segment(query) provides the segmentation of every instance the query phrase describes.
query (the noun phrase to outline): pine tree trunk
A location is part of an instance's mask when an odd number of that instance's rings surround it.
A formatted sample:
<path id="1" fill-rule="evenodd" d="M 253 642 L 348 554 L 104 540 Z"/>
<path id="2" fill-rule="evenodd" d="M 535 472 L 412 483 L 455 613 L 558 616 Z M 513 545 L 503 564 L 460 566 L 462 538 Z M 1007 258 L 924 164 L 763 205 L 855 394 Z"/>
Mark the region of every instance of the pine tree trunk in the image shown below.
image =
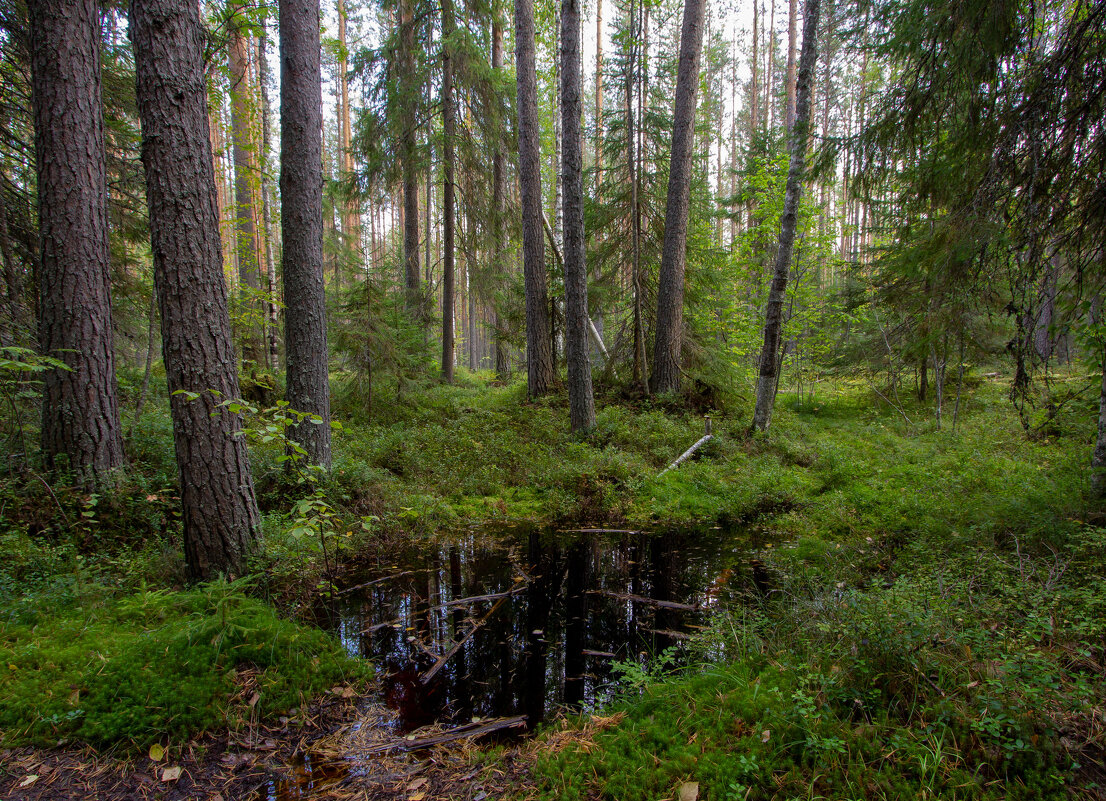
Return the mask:
<path id="1" fill-rule="evenodd" d="M 277 244 L 272 219 L 272 179 L 270 171 L 271 111 L 268 90 L 268 62 L 266 52 L 267 32 L 263 23 L 259 43 L 259 78 L 261 99 L 262 129 L 261 152 L 261 178 L 263 217 L 266 235 L 267 282 L 266 319 L 268 358 L 270 369 L 276 371 L 279 361 L 278 334 L 278 312 L 276 300 L 276 256 Z"/>
<path id="2" fill-rule="evenodd" d="M 540 125 L 537 106 L 535 35 L 533 0 L 515 0 L 517 102 L 518 106 L 519 176 L 522 213 L 523 259 L 525 290 L 528 379 L 528 393 L 531 398 L 549 393 L 555 384 L 550 333 L 549 307 L 544 260 L 540 159 Z"/>
<path id="3" fill-rule="evenodd" d="M 683 311 L 688 214 L 694 143 L 694 124 L 704 22 L 705 4 L 704 0 L 685 0 L 676 89 L 672 146 L 662 258 L 660 269 L 652 386 L 653 392 L 674 392 L 680 388 L 683 327 Z"/>
<path id="4" fill-rule="evenodd" d="M 798 0 L 789 0 L 788 35 L 787 86 L 787 96 L 786 123 L 788 131 L 793 127 L 796 111 L 796 99 L 797 65 L 796 59 L 797 43 L 797 14 Z"/>
<path id="5" fill-rule="evenodd" d="M 340 163 L 343 180 L 348 180 L 353 172 L 351 116 L 349 97 L 348 72 L 347 11 L 346 0 L 337 0 L 339 57 L 338 66 L 341 115 L 339 122 L 340 146 Z M 360 204 L 355 193 L 350 193 L 343 203 L 342 228 L 348 246 L 353 249 L 359 268 L 362 263 Z"/>
<path id="6" fill-rule="evenodd" d="M 66 363 L 70 370 L 52 369 L 43 373 L 42 455 L 47 468 L 70 469 L 89 487 L 109 480 L 109 474 L 124 463 L 115 378 L 110 290 L 106 161 L 101 97 L 99 4 L 91 0 L 32 0 L 28 5 L 39 214 L 40 264 L 39 342 L 42 353 Z"/>
<path id="7" fill-rule="evenodd" d="M 254 181 L 257 170 L 251 139 L 249 118 L 250 88 L 247 37 L 244 31 L 243 8 L 232 9 L 233 16 L 229 22 L 230 40 L 228 56 L 231 103 L 232 152 L 234 172 L 235 211 L 237 236 L 236 246 L 239 281 L 244 299 L 245 321 L 242 327 L 242 358 L 244 363 L 254 367 L 264 362 L 261 321 L 263 313 L 258 302 L 261 290 L 260 277 L 260 251 L 255 220 L 256 196 L 254 190 Z"/>
<path id="8" fill-rule="evenodd" d="M 581 127 L 583 99 L 580 41 L 580 0 L 561 0 L 561 60 L 562 149 L 566 358 L 571 427 L 573 431 L 587 431 L 596 425 L 588 344 L 589 319 L 587 297 L 587 272 L 583 206 L 583 140 Z"/>
<path id="9" fill-rule="evenodd" d="M 162 327 L 162 346 L 172 413 L 177 464 L 180 471 L 184 550 L 191 577 L 203 581 L 221 574 L 240 575 L 260 524 L 246 448 L 237 415 L 225 411 L 220 402 L 240 396 L 224 280 L 207 115 L 207 95 L 203 72 L 203 30 L 194 0 L 133 0 L 130 25 L 135 55 L 138 110 L 141 119 L 154 268 Z"/>
<path id="10" fill-rule="evenodd" d="M 786 186 L 779 245 L 768 299 L 752 429 L 761 432 L 768 430 L 774 405 L 780 364 L 778 358 L 782 332 L 782 308 L 787 286 L 802 191 L 811 107 L 810 96 L 812 75 L 816 60 L 818 20 L 821 0 L 806 0 L 803 38 L 798 77 L 796 120 L 790 135 L 790 163 Z"/>
<path id="11" fill-rule="evenodd" d="M 411 0 L 402 0 L 400 7 L 401 40 L 403 44 L 402 63 L 402 129 L 401 156 L 403 176 L 404 218 L 404 274 L 407 309 L 420 326 L 427 326 L 427 318 L 420 285 L 419 244 L 419 198 L 418 166 L 416 162 L 416 139 L 417 131 L 415 101 L 417 94 L 414 58 L 415 50 L 415 34 L 411 8 Z"/>
<path id="12" fill-rule="evenodd" d="M 455 227 L 455 178 L 454 174 L 456 113 L 453 86 L 453 62 L 450 39 L 455 27 L 454 10 L 452 0 L 442 0 L 442 26 L 443 34 L 442 51 L 443 73 L 441 90 L 443 122 L 443 259 L 442 304 L 443 323 L 441 376 L 446 383 L 452 383 L 454 375 L 455 343 L 454 315 L 455 311 Z"/>
<path id="13" fill-rule="evenodd" d="M 641 276 L 641 218 L 637 139 L 634 101 L 635 90 L 640 88 L 639 74 L 641 69 L 638 38 L 641 30 L 635 0 L 630 0 L 630 51 L 626 76 L 626 125 L 628 173 L 631 186 L 631 277 L 633 301 L 633 383 L 644 393 L 648 392 L 646 359 L 645 355 L 646 347 L 644 327 L 643 291 Z"/>
<path id="14" fill-rule="evenodd" d="M 284 248 L 283 275 L 288 402 L 292 410 L 319 416 L 321 424 L 303 422 L 289 433 L 306 451 L 309 463 L 329 468 L 331 463 L 327 336 L 324 282 L 322 214 L 323 210 L 321 59 L 319 24 L 319 0 L 279 0 L 279 17 L 281 68 L 281 167 L 282 229 Z"/>
<path id="15" fill-rule="evenodd" d="M 1100 405 L 1096 441 L 1091 460 L 1091 483 L 1092 497 L 1099 503 L 1106 499 L 1106 359 L 1104 359 L 1102 380 L 1100 394 Z"/>
<path id="16" fill-rule="evenodd" d="M 501 283 L 507 271 L 505 226 L 506 218 L 506 178 L 502 138 L 497 141 L 493 158 L 492 204 L 494 217 L 493 235 L 494 261 L 494 274 L 497 285 Z M 500 316 L 497 300 L 493 294 L 494 366 L 497 378 L 505 382 L 509 377 L 509 370 L 507 344 L 502 329 L 504 323 Z M 495 6 L 492 35 L 491 65 L 494 71 L 503 71 L 503 28 L 501 20 L 501 8 L 498 1 Z"/>

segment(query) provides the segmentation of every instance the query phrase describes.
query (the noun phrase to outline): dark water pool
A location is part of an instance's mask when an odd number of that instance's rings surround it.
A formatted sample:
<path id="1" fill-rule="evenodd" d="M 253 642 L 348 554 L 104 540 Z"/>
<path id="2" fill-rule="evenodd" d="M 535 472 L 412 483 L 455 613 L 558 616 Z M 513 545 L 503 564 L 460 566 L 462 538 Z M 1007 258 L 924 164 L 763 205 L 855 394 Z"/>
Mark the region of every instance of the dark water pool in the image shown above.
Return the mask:
<path id="1" fill-rule="evenodd" d="M 322 613 L 323 623 L 336 630 L 349 653 L 372 660 L 379 667 L 386 704 L 395 710 L 399 734 L 433 723 L 460 724 L 479 719 L 525 716 L 531 728 L 561 707 L 591 708 L 609 698 L 618 684 L 617 663 L 633 663 L 644 668 L 663 651 L 678 658 L 684 642 L 707 623 L 714 609 L 733 604 L 763 581 L 756 561 L 748 557 L 756 535 L 713 528 L 654 532 L 545 531 L 520 527 L 493 532 L 465 533 L 406 548 L 386 564 L 364 571 Z"/>

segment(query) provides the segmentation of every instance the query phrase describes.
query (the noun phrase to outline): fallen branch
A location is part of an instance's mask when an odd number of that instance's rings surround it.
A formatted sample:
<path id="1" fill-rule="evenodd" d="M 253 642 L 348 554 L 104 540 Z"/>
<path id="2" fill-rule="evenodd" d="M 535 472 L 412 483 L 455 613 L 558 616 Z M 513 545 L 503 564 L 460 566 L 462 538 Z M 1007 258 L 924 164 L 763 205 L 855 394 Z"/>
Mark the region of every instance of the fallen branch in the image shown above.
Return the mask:
<path id="1" fill-rule="evenodd" d="M 641 533 L 636 530 L 597 528 L 582 528 L 578 529 L 559 529 L 558 533 L 604 534 L 636 534 Z"/>
<path id="2" fill-rule="evenodd" d="M 406 739 L 380 744 L 359 752 L 365 754 L 381 753 L 398 749 L 409 751 L 419 750 L 462 739 L 481 736 L 503 730 L 526 727 L 527 715 L 496 719 L 484 722 L 475 722 L 462 725 L 438 734 L 410 739 Z"/>
<path id="3" fill-rule="evenodd" d="M 713 438 L 713 435 L 707 434 L 695 443 L 682 454 L 672 463 L 658 474 L 658 477 L 663 475 L 672 469 L 676 468 L 696 452 L 700 447 Z"/>
<path id="4" fill-rule="evenodd" d="M 437 661 L 420 680 L 423 685 L 427 684 L 448 661 L 469 640 L 473 637 L 476 633 L 506 601 L 508 596 L 504 596 L 496 602 L 483 618 L 475 622 L 469 632 L 457 642 L 443 655 Z"/>
<path id="5" fill-rule="evenodd" d="M 339 590 L 336 594 L 340 595 L 362 589 L 394 579 L 413 574 L 420 571 L 407 570 L 399 573 L 393 574 Z"/>
<path id="6" fill-rule="evenodd" d="M 696 605 L 660 600 L 627 593 L 621 593 L 605 590 L 591 590 L 588 594 L 595 594 L 613 598 L 620 600 L 624 600 L 656 607 L 661 608 L 683 611 L 699 611 L 699 607 Z"/>

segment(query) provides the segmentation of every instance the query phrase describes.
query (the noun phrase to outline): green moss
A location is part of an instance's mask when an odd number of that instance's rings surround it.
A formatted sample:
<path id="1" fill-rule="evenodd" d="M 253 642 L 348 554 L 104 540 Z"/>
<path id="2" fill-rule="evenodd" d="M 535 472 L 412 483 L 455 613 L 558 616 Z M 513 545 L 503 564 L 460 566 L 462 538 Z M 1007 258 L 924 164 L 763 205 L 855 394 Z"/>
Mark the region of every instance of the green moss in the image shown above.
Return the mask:
<path id="1" fill-rule="evenodd" d="M 367 666 L 347 658 L 338 644 L 325 633 L 279 618 L 271 607 L 227 584 L 216 583 L 186 592 L 145 592 L 98 604 L 89 603 L 52 617 L 44 609 L 40 620 L 0 627 L 0 659 L 5 675 L 0 687 L 0 727 L 7 745 L 23 742 L 50 744 L 66 738 L 101 746 L 125 742 L 139 746 L 164 737 L 182 738 L 203 730 L 221 727 L 250 712 L 245 699 L 232 700 L 238 690 L 235 680 L 239 670 L 256 671 L 257 713 L 265 716 L 294 707 L 335 683 L 366 677 Z"/>

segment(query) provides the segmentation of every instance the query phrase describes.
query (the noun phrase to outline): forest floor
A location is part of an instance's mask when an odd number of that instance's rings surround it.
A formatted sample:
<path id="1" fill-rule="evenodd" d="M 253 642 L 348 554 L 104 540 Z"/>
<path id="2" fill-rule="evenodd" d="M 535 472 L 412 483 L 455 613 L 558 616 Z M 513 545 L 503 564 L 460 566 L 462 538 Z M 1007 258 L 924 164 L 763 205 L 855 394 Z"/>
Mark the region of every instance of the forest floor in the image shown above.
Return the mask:
<path id="1" fill-rule="evenodd" d="M 466 374 L 457 386 L 424 389 L 377 405 L 372 423 L 359 421 L 352 407 L 337 435 L 333 477 L 315 492 L 286 478 L 280 443 L 257 443 L 251 452 L 264 518 L 264 541 L 251 578 L 185 590 L 175 503 L 170 422 L 153 401 L 128 444 L 131 467 L 117 489 L 92 496 L 48 481 L 28 467 L 14 466 L 0 484 L 0 659 L 6 675 L 0 694 L 0 796 L 16 798 L 79 797 L 51 793 L 81 773 L 109 777 L 88 787 L 108 799 L 122 787 L 133 797 L 248 797 L 251 792 L 280 797 L 540 798 L 1106 798 L 1106 591 L 1102 518 L 1085 501 L 1095 408 L 1093 392 L 1065 406 L 1027 437 L 1008 401 L 1002 376 L 976 379 L 964 392 L 954 432 L 951 398 L 939 431 L 931 403 L 889 407 L 864 383 L 820 384 L 814 397 L 781 393 L 770 438 L 747 438 L 744 404 L 712 412 L 714 439 L 678 471 L 659 472 L 704 433 L 703 416 L 662 400 L 599 398 L 598 428 L 586 439 L 569 434 L 564 397 L 528 403 L 522 386 L 495 387 Z M 449 745 L 377 782 L 355 772 L 312 790 L 280 783 L 280 771 L 294 777 L 307 742 L 326 741 L 355 717 L 343 695 L 370 693 L 373 671 L 309 623 L 313 600 L 342 579 L 344 566 L 371 563 L 399 543 L 447 530 L 516 521 L 656 530 L 690 524 L 755 527 L 770 534 L 755 554 L 771 587 L 718 614 L 699 638 L 691 666 L 646 669 L 601 716 L 562 717 L 528 743 L 481 750 L 469 744 Z M 239 747 L 243 734 L 265 727 L 260 749 Z M 238 774 L 258 783 L 216 784 Z"/>

